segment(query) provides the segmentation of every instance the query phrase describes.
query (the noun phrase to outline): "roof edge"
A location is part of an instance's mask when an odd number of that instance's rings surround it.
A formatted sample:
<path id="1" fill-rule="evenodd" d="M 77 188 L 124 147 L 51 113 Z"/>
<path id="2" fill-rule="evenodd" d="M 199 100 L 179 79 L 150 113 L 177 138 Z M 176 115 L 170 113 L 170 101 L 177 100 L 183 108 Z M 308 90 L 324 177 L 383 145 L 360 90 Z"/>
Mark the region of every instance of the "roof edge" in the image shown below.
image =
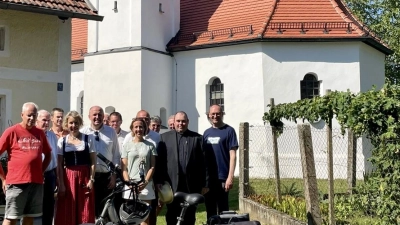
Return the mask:
<path id="1" fill-rule="evenodd" d="M 96 15 L 92 15 L 77 13 L 65 11 L 50 9 L 49 9 L 42 7 L 38 7 L 27 5 L 23 5 L 19 4 L 11 3 L 0 2 L 0 9 L 21 11 L 28 12 L 43 14 L 49 15 L 53 15 L 61 17 L 74 18 L 86 19 L 87 20 L 102 21 L 104 17 L 102 16 Z"/>
<path id="2" fill-rule="evenodd" d="M 213 43 L 209 44 L 190 46 L 186 46 L 171 48 L 166 49 L 170 52 L 175 52 L 195 50 L 211 48 L 237 45 L 253 43 L 272 42 L 362 42 L 387 55 L 393 54 L 393 50 L 390 49 L 383 45 L 372 37 L 366 37 L 346 38 L 342 38 L 336 37 L 338 38 L 332 38 L 328 39 L 324 38 L 256 38 L 243 40 L 239 40 L 228 42 Z"/>
<path id="3" fill-rule="evenodd" d="M 364 36 L 368 36 L 375 40 L 380 44 L 389 49 L 389 46 L 385 43 L 367 26 L 352 13 L 351 10 L 343 0 L 331 0 L 332 4 L 334 4 L 335 8 L 338 7 L 341 11 L 345 15 L 341 17 L 344 19 L 348 18 L 346 19 L 350 20 L 355 25 L 356 25 L 358 29 L 357 29 L 360 34 Z"/>
<path id="4" fill-rule="evenodd" d="M 279 0 L 274 0 L 273 5 L 273 7 L 271 11 L 270 10 L 268 17 L 267 15 L 267 19 L 263 25 L 260 31 L 262 31 L 258 33 L 258 36 L 261 37 L 263 36 L 267 28 L 269 23 L 270 23 L 271 19 L 274 14 L 276 10 L 277 6 Z"/>

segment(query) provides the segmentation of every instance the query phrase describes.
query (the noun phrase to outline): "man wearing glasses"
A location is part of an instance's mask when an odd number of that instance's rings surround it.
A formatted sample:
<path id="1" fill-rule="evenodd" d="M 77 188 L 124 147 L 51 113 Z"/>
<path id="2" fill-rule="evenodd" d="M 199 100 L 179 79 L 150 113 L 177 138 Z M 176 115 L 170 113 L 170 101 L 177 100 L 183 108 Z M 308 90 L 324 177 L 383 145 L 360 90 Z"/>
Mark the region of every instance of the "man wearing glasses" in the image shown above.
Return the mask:
<path id="1" fill-rule="evenodd" d="M 160 134 L 150 129 L 147 129 L 147 134 L 145 134 L 144 139 L 154 144 L 155 148 L 157 149 L 158 144 L 160 141 Z M 156 218 L 157 220 L 156 211 L 158 203 L 157 192 L 156 190 L 156 199 L 152 200 L 152 205 L 151 203 L 152 208 L 149 217 L 149 225 L 156 225 Z M 143 110 L 141 110 L 136 114 L 136 118 L 138 118 L 143 119 L 146 123 L 148 128 L 150 126 L 150 122 L 151 120 L 150 115 L 147 111 Z M 125 137 L 123 144 L 133 141 L 133 137 L 131 132 Z M 157 167 L 157 162 L 156 165 Z"/>
<path id="2" fill-rule="evenodd" d="M 95 146 L 96 152 L 100 153 L 116 165 L 116 164 L 120 165 L 121 156 L 120 155 L 119 145 L 117 135 L 113 128 L 108 126 L 104 125 L 103 121 L 104 117 L 104 112 L 102 108 L 98 106 L 92 106 L 89 111 L 89 117 L 91 124 L 81 129 L 81 132 L 88 135 L 93 135 L 95 140 Z M 108 170 L 107 165 L 101 160 L 97 158 L 97 164 L 96 169 L 94 186 L 96 207 L 95 212 L 97 218 L 100 214 L 104 204 L 100 204 L 104 198 L 110 194 L 115 186 L 116 177 L 115 174 L 111 175 Z"/>

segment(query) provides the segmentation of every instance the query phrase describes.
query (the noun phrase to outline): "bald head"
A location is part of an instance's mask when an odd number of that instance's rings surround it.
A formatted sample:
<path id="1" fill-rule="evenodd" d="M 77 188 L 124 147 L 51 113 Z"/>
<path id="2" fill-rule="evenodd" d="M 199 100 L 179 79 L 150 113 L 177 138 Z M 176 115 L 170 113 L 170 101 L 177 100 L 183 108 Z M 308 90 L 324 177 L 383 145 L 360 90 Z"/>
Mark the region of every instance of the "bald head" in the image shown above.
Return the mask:
<path id="1" fill-rule="evenodd" d="M 213 127 L 220 127 L 224 125 L 223 120 L 223 111 L 221 106 L 217 105 L 212 105 L 210 108 L 208 116 L 209 120 Z"/>
<path id="2" fill-rule="evenodd" d="M 100 129 L 103 125 L 104 112 L 102 108 L 99 106 L 92 106 L 89 110 L 89 118 L 91 122 L 91 127 L 96 130 Z"/>
<path id="3" fill-rule="evenodd" d="M 136 118 L 142 119 L 146 122 L 147 126 L 147 128 L 150 124 L 150 114 L 145 110 L 140 110 L 138 113 L 137 111 Z"/>

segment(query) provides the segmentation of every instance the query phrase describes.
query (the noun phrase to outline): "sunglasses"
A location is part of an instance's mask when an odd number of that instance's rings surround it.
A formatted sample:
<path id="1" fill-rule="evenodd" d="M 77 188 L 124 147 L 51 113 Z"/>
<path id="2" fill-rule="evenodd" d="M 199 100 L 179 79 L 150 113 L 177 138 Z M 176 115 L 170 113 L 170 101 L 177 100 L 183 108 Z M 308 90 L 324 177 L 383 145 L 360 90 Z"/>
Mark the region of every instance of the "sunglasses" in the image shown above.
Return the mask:
<path id="1" fill-rule="evenodd" d="M 94 132 L 95 136 L 95 140 L 98 141 L 99 141 L 99 132 L 97 131 Z"/>

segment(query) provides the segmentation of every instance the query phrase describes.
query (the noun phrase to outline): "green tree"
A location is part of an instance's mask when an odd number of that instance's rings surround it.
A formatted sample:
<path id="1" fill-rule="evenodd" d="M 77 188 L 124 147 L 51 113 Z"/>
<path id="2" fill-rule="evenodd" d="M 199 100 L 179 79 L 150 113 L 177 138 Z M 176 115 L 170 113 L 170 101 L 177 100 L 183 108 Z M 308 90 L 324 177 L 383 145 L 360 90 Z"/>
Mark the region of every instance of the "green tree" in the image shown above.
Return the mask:
<path id="1" fill-rule="evenodd" d="M 388 82 L 399 84 L 400 82 L 400 0 L 344 0 L 357 18 L 362 22 L 383 40 L 395 53 L 386 57 L 386 76 Z"/>

